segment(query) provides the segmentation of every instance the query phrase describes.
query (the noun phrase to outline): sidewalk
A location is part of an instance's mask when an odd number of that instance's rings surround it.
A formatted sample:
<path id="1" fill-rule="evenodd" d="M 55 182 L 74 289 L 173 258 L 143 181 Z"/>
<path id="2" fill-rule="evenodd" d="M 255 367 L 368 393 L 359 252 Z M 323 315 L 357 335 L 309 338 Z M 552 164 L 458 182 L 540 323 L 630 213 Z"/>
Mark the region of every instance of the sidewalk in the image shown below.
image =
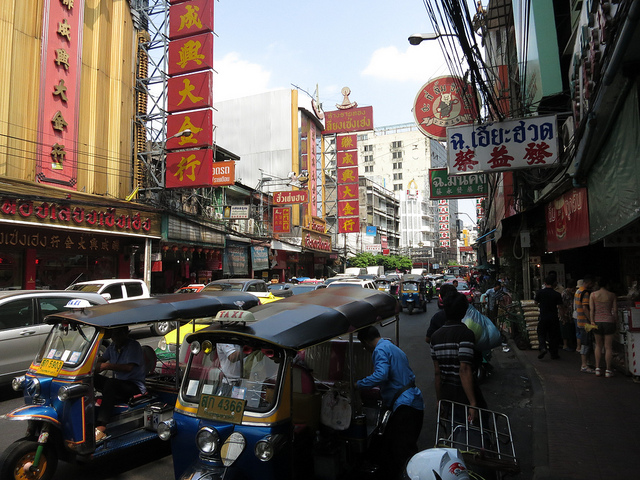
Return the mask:
<path id="1" fill-rule="evenodd" d="M 537 358 L 538 352 L 533 350 L 521 351 L 510 341 L 512 350 L 527 370 L 533 387 L 533 452 L 534 480 L 639 478 L 638 467 L 635 456 L 640 449 L 640 383 L 634 383 L 631 378 L 619 372 L 612 378 L 606 378 L 580 372 L 580 354 L 560 350 L 561 359 L 553 361 L 548 354 L 542 361 Z"/>

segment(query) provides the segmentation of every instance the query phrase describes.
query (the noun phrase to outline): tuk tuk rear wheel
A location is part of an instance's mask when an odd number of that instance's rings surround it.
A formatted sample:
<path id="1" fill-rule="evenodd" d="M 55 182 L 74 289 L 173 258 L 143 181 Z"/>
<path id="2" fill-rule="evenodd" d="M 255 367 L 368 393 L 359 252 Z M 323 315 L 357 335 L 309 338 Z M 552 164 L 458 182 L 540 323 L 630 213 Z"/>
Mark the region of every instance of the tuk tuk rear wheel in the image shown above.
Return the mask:
<path id="1" fill-rule="evenodd" d="M 407 307 L 408 311 L 408 314 L 411 315 L 414 307 L 412 302 L 411 304 L 410 302 L 410 305 L 409 303 Z"/>
<path id="2" fill-rule="evenodd" d="M 45 445 L 41 453 L 38 468 L 34 471 L 29 471 L 28 468 L 33 462 L 35 458 L 38 445 L 37 441 L 27 440 L 18 440 L 12 444 L 5 450 L 0 458 L 0 478 L 10 480 L 50 480 L 54 475 L 57 465 L 58 459 L 56 453 L 53 448 Z"/>

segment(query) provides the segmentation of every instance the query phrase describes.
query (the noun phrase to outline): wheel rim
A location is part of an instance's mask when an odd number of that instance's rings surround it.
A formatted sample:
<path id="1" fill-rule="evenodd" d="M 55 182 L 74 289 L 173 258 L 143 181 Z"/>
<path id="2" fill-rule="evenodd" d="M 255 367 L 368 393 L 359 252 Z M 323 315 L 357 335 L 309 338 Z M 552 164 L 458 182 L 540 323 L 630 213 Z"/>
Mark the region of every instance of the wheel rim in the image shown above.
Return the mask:
<path id="1" fill-rule="evenodd" d="M 22 456 L 17 463 L 13 471 L 15 480 L 37 480 L 43 478 L 47 469 L 47 460 L 46 455 L 42 454 L 40 458 L 38 470 L 34 472 L 25 472 L 24 467 L 28 464 L 33 463 L 35 456 L 35 450 L 34 452 L 30 452 Z"/>
<path id="2" fill-rule="evenodd" d="M 158 332 L 164 335 L 170 331 L 170 326 L 169 322 L 158 322 L 157 327 Z"/>

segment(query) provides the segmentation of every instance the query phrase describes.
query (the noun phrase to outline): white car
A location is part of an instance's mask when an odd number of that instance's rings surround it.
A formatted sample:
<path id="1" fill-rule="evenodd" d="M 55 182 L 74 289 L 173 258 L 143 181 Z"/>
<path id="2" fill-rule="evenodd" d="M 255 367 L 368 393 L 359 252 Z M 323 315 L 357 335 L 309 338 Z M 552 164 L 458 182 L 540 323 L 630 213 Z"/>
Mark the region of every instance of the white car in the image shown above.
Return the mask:
<path id="1" fill-rule="evenodd" d="M 347 279 L 334 281 L 327 285 L 327 288 L 337 287 L 352 286 L 377 290 L 375 283 L 371 280 L 367 279 L 349 278 Z"/>
<path id="2" fill-rule="evenodd" d="M 139 279 L 103 279 L 76 283 L 66 288 L 66 290 L 97 293 L 107 300 L 109 303 L 113 303 L 136 299 L 149 298 L 151 297 L 148 287 L 144 281 Z M 170 322 L 158 322 L 149 325 L 153 334 L 163 336 L 176 327 Z"/>

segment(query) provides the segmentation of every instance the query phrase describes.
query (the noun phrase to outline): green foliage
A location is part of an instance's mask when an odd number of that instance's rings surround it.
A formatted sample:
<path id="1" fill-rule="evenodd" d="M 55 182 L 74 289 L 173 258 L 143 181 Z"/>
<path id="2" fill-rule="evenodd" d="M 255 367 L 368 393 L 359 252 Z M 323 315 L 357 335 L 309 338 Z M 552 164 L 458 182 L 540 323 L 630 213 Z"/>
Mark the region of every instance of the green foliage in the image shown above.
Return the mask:
<path id="1" fill-rule="evenodd" d="M 374 255 L 366 252 L 364 253 L 360 253 L 348 259 L 346 264 L 350 267 L 355 267 L 364 268 L 371 266 L 382 265 L 385 270 L 396 270 L 394 269 L 406 270 L 412 268 L 412 262 L 410 257 L 394 255 Z"/>
<path id="2" fill-rule="evenodd" d="M 369 266 L 377 265 L 376 260 L 374 255 L 370 253 L 364 252 L 365 253 L 360 253 L 351 258 L 347 259 L 347 267 L 354 267 L 365 268 Z"/>

